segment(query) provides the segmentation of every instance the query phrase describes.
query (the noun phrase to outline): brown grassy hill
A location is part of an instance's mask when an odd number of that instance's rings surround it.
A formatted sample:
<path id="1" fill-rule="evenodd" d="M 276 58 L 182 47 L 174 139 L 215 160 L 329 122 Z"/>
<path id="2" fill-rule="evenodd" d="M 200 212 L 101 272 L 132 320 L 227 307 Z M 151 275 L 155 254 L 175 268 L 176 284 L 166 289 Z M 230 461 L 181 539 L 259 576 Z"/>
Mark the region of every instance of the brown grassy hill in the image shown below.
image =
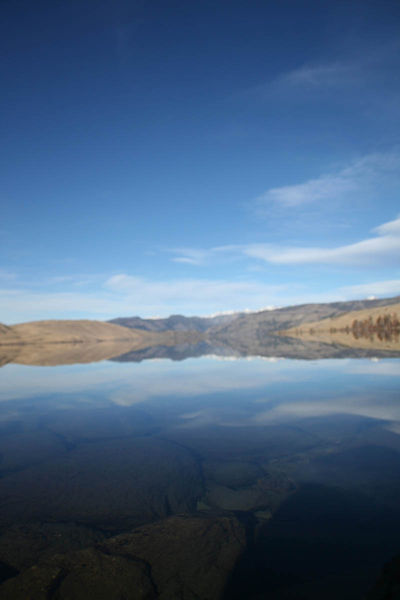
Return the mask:
<path id="1" fill-rule="evenodd" d="M 396 350 L 400 350 L 400 303 L 390 305 L 348 312 L 339 316 L 310 322 L 281 332 L 281 335 L 300 338 L 306 341 L 314 341 L 339 344 L 356 348 L 370 348 Z"/>
<path id="2" fill-rule="evenodd" d="M 309 329 L 329 331 L 332 329 L 344 329 L 352 326 L 354 320 L 363 321 L 371 317 L 375 320 L 381 316 L 396 314 L 400 321 L 400 303 L 385 306 L 372 308 L 367 308 L 355 311 L 350 311 L 335 317 L 312 321 L 301 326 L 286 330 L 286 333 L 296 331 L 309 331 Z"/>
<path id="3" fill-rule="evenodd" d="M 133 342 L 143 340 L 146 336 L 146 332 L 137 332 L 124 327 L 98 321 L 84 320 L 50 320 L 46 321 L 38 321 L 19 324 L 10 327 L 2 326 L 0 330 L 0 345 L 9 344 L 30 344 L 63 343 L 92 342 L 99 342 L 117 340 L 128 340 Z"/>
<path id="4" fill-rule="evenodd" d="M 20 364 L 49 366 L 63 364 L 86 363 L 109 359 L 119 355 L 157 345 L 161 345 L 166 347 L 184 343 L 195 343 L 200 335 L 196 333 L 167 331 L 158 333 L 131 329 L 121 326 L 98 321 L 84 320 L 50 320 L 25 323 L 8 327 L 0 324 L 0 366 L 11 362 Z"/>
<path id="5" fill-rule="evenodd" d="M 18 336 L 13 329 L 13 328 L 0 323 L 0 344 L 5 343 L 3 344 L 18 343 L 19 338 Z"/>
<path id="6" fill-rule="evenodd" d="M 11 362 L 18 364 L 41 366 L 51 366 L 82 363 L 91 363 L 110 359 L 119 355 L 123 351 L 141 350 L 144 346 L 124 340 L 120 341 L 114 341 L 88 342 L 77 343 L 33 344 L 13 345 L 0 347 L 0 365 L 3 359 L 4 364 Z"/>

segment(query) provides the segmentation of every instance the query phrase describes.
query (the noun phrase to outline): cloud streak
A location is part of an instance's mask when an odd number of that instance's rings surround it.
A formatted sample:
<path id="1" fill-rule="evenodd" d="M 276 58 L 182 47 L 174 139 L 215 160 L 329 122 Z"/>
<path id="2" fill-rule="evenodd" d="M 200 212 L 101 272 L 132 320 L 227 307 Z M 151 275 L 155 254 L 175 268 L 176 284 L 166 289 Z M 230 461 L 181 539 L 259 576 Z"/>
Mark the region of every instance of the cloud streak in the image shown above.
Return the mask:
<path id="1" fill-rule="evenodd" d="M 278 74 L 275 78 L 249 88 L 238 96 L 244 99 L 265 101 L 271 99 L 281 98 L 296 102 L 299 98 L 331 93 L 335 90 L 341 92 L 341 100 L 346 95 L 353 95 L 356 102 L 364 102 L 369 91 L 373 91 L 373 98 L 387 96 L 393 84 L 396 88 L 396 79 L 391 79 L 392 85 L 388 84 L 386 73 L 391 71 L 396 72 L 398 67 L 399 45 L 397 41 L 388 41 L 388 43 L 366 48 L 363 53 L 358 52 L 352 57 L 346 56 L 345 60 L 306 63 Z M 365 94 L 359 94 L 362 89 Z M 379 81 L 382 85 L 378 86 Z"/>
<path id="2" fill-rule="evenodd" d="M 353 87 L 361 82 L 364 78 L 363 70 L 359 65 L 354 62 L 326 62 L 328 63 L 310 64 L 304 64 L 294 69 L 279 74 L 276 78 L 266 82 L 255 85 L 236 95 L 238 99 L 254 101 L 265 101 L 279 97 L 287 97 L 291 100 L 296 98 L 293 93 L 304 93 L 306 94 L 320 92 L 334 88 Z"/>
<path id="3" fill-rule="evenodd" d="M 226 245 L 210 248 L 212 249 L 184 248 L 177 248 L 172 250 L 171 252 L 179 255 L 172 258 L 172 261 L 178 263 L 194 265 L 205 265 L 212 259 L 214 263 L 222 261 L 225 263 L 240 258 L 240 254 L 237 253 L 238 245 Z"/>
<path id="4" fill-rule="evenodd" d="M 326 202 L 339 200 L 348 197 L 350 193 L 369 193 L 380 184 L 383 178 L 400 171 L 400 156 L 396 154 L 372 154 L 355 161 L 347 167 L 333 173 L 328 173 L 301 183 L 273 188 L 268 190 L 255 200 L 257 208 L 267 208 L 273 204 L 288 208 L 298 207 L 320 201 Z"/>
<path id="5" fill-rule="evenodd" d="M 384 224 L 374 230 L 378 235 L 355 243 L 334 248 L 312 247 L 286 247 L 267 244 L 256 244 L 247 246 L 243 251 L 247 256 L 261 260 L 271 264 L 282 265 L 326 264 L 337 265 L 376 266 L 400 265 L 400 217 L 395 220 Z"/>
<path id="6" fill-rule="evenodd" d="M 375 235 L 354 243 L 331 248 L 299 246 L 286 246 L 278 244 L 263 243 L 242 245 L 232 245 L 224 247 L 224 260 L 238 260 L 243 256 L 249 259 L 255 259 L 273 265 L 346 265 L 372 268 L 376 267 L 395 266 L 400 264 L 400 215 L 398 218 L 378 226 L 372 230 Z M 200 249 L 181 249 L 182 254 L 174 259 L 177 262 L 184 262 L 196 265 L 205 265 L 212 261 L 219 252 L 220 248 Z"/>

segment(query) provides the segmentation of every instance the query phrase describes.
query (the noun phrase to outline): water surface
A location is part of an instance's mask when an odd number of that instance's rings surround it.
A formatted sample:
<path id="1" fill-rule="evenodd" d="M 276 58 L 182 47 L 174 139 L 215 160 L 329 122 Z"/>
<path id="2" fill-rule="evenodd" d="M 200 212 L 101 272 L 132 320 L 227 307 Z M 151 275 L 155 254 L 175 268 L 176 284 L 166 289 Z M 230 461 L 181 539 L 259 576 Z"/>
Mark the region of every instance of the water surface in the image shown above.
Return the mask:
<path id="1" fill-rule="evenodd" d="M 205 514 L 234 515 L 247 526 L 247 548 L 231 576 L 225 598 L 326 598 L 361 599 L 377 577 L 383 564 L 400 551 L 400 363 L 398 359 L 334 359 L 305 361 L 268 358 L 236 358 L 207 356 L 176 362 L 166 359 L 125 362 L 106 361 L 92 364 L 44 367 L 9 364 L 0 370 L 0 491 L 1 513 L 0 559 L 5 579 L 54 553 L 74 550 L 174 514 Z"/>

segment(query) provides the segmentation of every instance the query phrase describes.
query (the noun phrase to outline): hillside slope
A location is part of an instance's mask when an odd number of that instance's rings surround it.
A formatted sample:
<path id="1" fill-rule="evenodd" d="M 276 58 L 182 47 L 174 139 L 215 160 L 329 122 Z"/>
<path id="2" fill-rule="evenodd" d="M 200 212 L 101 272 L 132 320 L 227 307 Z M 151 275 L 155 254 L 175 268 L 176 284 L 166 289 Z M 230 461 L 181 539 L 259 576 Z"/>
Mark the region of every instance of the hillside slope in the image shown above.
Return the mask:
<path id="1" fill-rule="evenodd" d="M 4 325 L 5 324 L 0 323 L 0 343 L 7 344 L 9 344 L 18 343 L 19 337 L 13 329 L 12 327 Z"/>
<path id="2" fill-rule="evenodd" d="M 312 329 L 316 331 L 327 331 L 334 332 L 331 330 L 343 330 L 347 328 L 353 328 L 354 322 L 363 323 L 364 321 L 372 319 L 372 324 L 374 328 L 376 322 L 380 317 L 383 321 L 386 316 L 397 315 L 397 319 L 400 320 L 400 302 L 395 304 L 378 307 L 370 308 L 354 311 L 349 311 L 338 316 L 310 322 L 298 328 L 293 328 L 284 332 L 288 334 L 294 331 L 309 331 Z"/>
<path id="3" fill-rule="evenodd" d="M 280 335 L 288 336 L 307 341 L 337 344 L 353 348 L 373 348 L 388 350 L 400 350 L 400 303 L 390 305 L 348 312 L 336 317 L 323 319 L 318 321 L 314 321 L 280 332 Z"/>
<path id="4" fill-rule="evenodd" d="M 0 330 L 0 345 L 11 344 L 28 344 L 93 342 L 117 340 L 125 340 L 136 341 L 144 335 L 147 335 L 143 332 L 136 332 L 120 326 L 99 321 L 81 320 L 50 320 L 46 321 L 38 321 L 19 324 L 8 327 L 3 325 Z"/>

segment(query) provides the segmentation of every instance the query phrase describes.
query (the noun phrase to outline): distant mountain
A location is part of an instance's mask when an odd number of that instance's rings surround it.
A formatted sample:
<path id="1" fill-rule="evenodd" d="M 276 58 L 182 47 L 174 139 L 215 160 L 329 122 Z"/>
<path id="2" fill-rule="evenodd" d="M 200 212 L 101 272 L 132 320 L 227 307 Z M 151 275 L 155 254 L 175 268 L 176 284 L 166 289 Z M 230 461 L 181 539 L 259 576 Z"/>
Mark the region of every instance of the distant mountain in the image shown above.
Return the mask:
<path id="1" fill-rule="evenodd" d="M 233 337 L 261 335 L 295 327 L 301 324 L 326 318 L 337 316 L 346 312 L 378 306 L 383 306 L 400 302 L 400 296 L 387 299 L 359 300 L 343 302 L 296 305 L 277 309 L 260 311 L 249 313 L 240 312 L 229 314 L 224 314 L 213 317 L 188 317 L 181 315 L 173 315 L 166 318 L 144 319 L 137 316 L 112 319 L 110 323 L 134 329 L 156 332 L 167 331 L 195 331 L 215 335 L 219 338 L 229 339 Z"/>
<path id="2" fill-rule="evenodd" d="M 188 317 L 180 315 L 172 315 L 167 318 L 145 319 L 137 316 L 133 317 L 117 318 L 109 321 L 109 323 L 135 329 L 155 332 L 170 331 L 193 331 L 204 332 L 212 328 L 227 324 L 239 317 L 243 313 L 235 313 L 227 315 L 218 315 L 214 317 Z"/>

